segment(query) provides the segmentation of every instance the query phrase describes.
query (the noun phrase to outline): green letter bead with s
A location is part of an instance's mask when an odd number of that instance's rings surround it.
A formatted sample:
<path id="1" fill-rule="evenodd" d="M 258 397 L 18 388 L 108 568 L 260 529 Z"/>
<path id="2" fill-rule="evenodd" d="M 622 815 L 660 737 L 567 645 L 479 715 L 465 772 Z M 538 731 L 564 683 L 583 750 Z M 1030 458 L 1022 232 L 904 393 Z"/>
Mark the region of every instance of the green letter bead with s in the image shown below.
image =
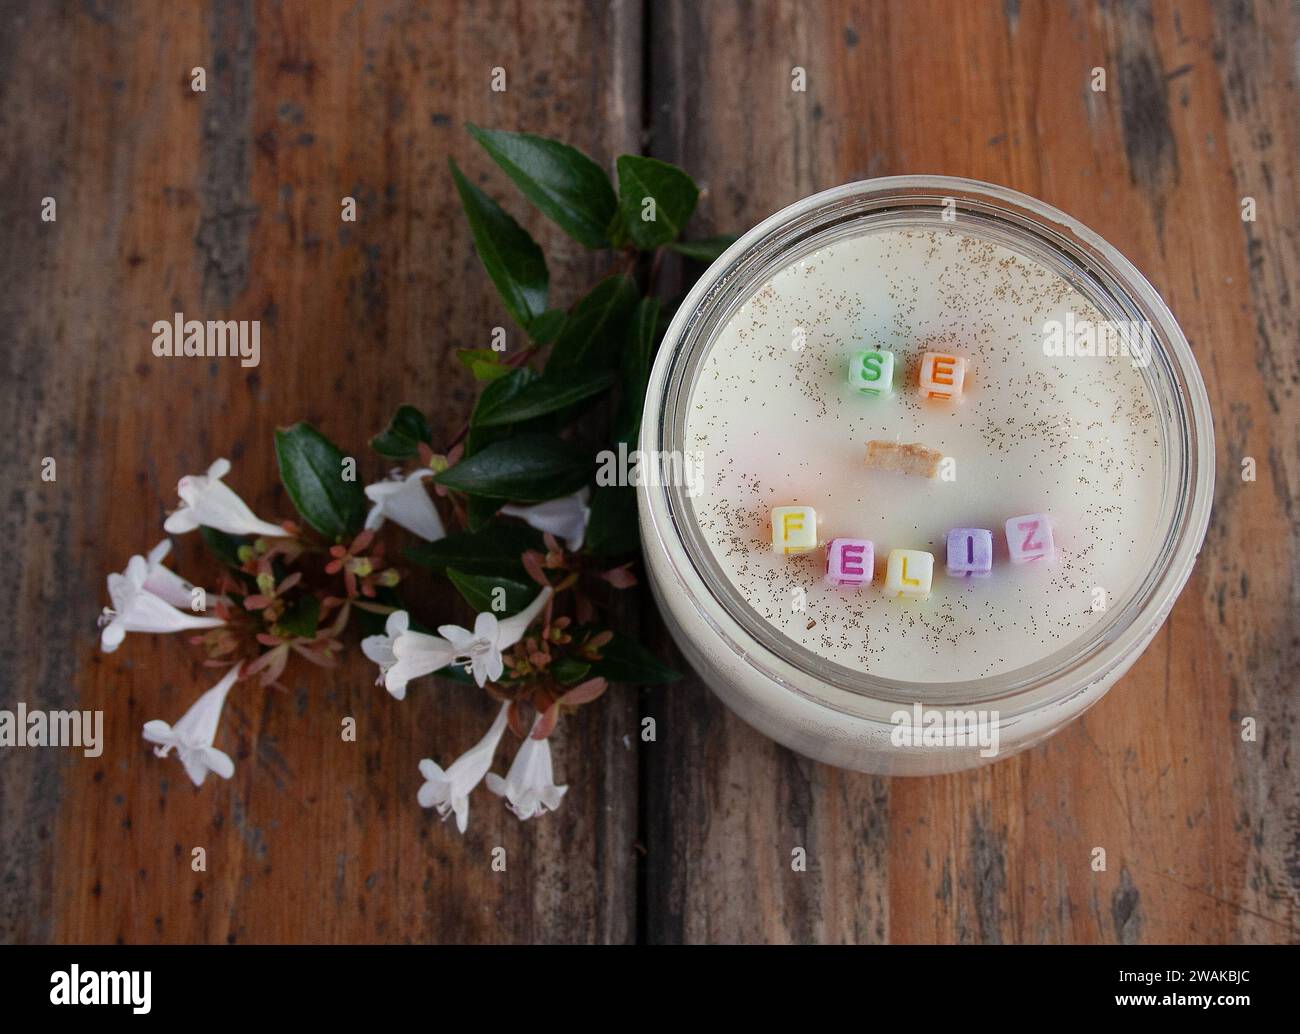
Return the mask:
<path id="1" fill-rule="evenodd" d="M 849 382 L 852 387 L 863 394 L 880 396 L 891 394 L 895 359 L 894 354 L 886 350 L 867 350 L 854 353 L 850 358 L 849 371 Z"/>

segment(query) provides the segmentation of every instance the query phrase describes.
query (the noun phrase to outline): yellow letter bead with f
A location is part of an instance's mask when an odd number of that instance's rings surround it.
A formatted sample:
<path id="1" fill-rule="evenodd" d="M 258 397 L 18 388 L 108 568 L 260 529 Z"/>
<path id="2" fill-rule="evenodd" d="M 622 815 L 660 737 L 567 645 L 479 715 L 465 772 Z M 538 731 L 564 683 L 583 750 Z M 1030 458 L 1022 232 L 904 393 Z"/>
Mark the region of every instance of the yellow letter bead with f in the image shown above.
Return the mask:
<path id="1" fill-rule="evenodd" d="M 780 554 L 802 553 L 815 549 L 817 544 L 816 513 L 812 506 L 780 506 L 772 509 L 772 519 L 773 551 Z"/>
<path id="2" fill-rule="evenodd" d="M 896 596 L 923 598 L 929 595 L 932 584 L 934 557 L 931 553 L 917 550 L 893 549 L 888 555 L 886 576 L 884 584 L 886 593 Z"/>

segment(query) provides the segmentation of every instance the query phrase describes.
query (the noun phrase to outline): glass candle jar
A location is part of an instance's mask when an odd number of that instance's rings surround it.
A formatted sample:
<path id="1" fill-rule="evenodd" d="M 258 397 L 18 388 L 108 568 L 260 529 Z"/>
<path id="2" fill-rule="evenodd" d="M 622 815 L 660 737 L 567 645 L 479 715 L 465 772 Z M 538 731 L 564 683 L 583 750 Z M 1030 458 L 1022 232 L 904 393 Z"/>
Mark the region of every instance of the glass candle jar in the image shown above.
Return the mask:
<path id="1" fill-rule="evenodd" d="M 1152 640 L 1186 582 L 1205 534 L 1213 489 L 1213 435 L 1205 389 L 1185 337 L 1154 289 L 1114 248 L 1067 215 L 1022 194 L 976 181 L 931 176 L 885 178 L 837 187 L 793 204 L 745 234 L 697 282 L 668 328 L 650 377 L 640 438 L 639 516 L 650 582 L 665 621 L 686 658 L 725 703 L 759 731 L 802 754 L 842 767 L 883 774 L 927 774 L 962 769 L 1003 757 L 1040 741 L 1100 699 Z M 865 440 L 922 444 L 945 460 L 942 478 L 867 470 L 861 454 Z M 827 585 L 822 566 L 828 540 L 847 536 L 873 541 L 878 571 L 867 586 Z M 991 573 L 970 578 L 944 571 L 946 531 L 966 527 L 991 529 L 997 543 Z M 895 599 L 882 588 L 887 553 L 915 549 L 934 556 L 933 588 L 925 599 Z M 816 510 L 818 549 L 794 557 L 772 553 L 771 509 L 792 504 Z M 1049 514 L 1056 554 L 1042 563 L 1012 564 L 1003 522 L 1027 514 Z M 936 348 L 969 364 L 961 399 L 931 401 L 917 385 L 921 356 Z M 867 397 L 850 386 L 846 366 L 861 349 L 888 351 L 897 358 L 891 392 Z"/>

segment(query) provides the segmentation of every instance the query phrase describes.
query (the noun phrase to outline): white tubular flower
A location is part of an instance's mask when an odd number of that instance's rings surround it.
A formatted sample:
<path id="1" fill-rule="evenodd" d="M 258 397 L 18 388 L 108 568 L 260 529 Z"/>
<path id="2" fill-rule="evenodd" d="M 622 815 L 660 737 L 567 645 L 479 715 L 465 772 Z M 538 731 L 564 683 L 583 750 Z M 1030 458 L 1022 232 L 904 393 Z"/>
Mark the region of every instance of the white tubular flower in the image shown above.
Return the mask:
<path id="1" fill-rule="evenodd" d="M 162 563 L 165 557 L 170 553 L 172 546 L 170 540 L 164 539 L 146 556 L 147 573 L 143 588 L 176 607 L 187 610 L 192 603 L 194 586 Z"/>
<path id="2" fill-rule="evenodd" d="M 282 527 L 257 518 L 245 502 L 221 480 L 232 469 L 229 461 L 222 457 L 211 465 L 205 475 L 186 475 L 177 484 L 182 506 L 167 517 L 163 527 L 168 533 L 176 534 L 196 530 L 201 524 L 233 535 L 251 535 L 283 538 L 287 534 Z"/>
<path id="3" fill-rule="evenodd" d="M 521 518 L 530 526 L 540 531 L 549 533 L 564 541 L 567 549 L 575 552 L 582 548 L 590 512 L 589 506 L 590 490 L 586 486 L 576 493 L 530 506 L 506 505 L 499 511 L 505 515 Z"/>
<path id="4" fill-rule="evenodd" d="M 146 587 L 150 566 L 144 557 L 137 555 L 130 558 L 125 572 L 108 574 L 107 584 L 112 606 L 104 609 L 99 620 L 102 627 L 101 647 L 104 652 L 113 652 L 119 647 L 127 632 L 139 632 L 165 634 L 183 630 L 217 627 L 226 623 L 220 618 L 192 614 L 178 609 Z"/>
<path id="5" fill-rule="evenodd" d="M 444 820 L 454 811 L 458 830 L 464 834 L 468 819 L 468 794 L 478 785 L 490 767 L 499 742 L 506 727 L 509 704 L 505 703 L 501 708 L 486 735 L 473 747 L 461 756 L 445 771 L 430 759 L 421 759 L 418 769 L 427 781 L 418 789 L 417 800 L 422 807 L 435 808 Z"/>
<path id="6" fill-rule="evenodd" d="M 440 517 L 422 481 L 434 475 L 434 470 L 422 467 L 404 478 L 400 476 L 366 486 L 364 493 L 374 504 L 366 517 L 365 529 L 378 530 L 387 519 L 427 541 L 435 541 L 445 537 L 445 530 Z"/>
<path id="7" fill-rule="evenodd" d="M 165 757 L 172 749 L 176 750 L 187 774 L 196 786 L 201 786 L 209 770 L 228 780 L 233 775 L 234 767 L 232 759 L 225 753 L 212 746 L 227 694 L 236 681 L 240 667 L 236 665 L 230 669 L 217 685 L 205 692 L 174 726 L 157 719 L 146 722 L 143 728 L 143 737 L 156 745 L 153 752 L 160 757 Z"/>
<path id="8" fill-rule="evenodd" d="M 500 678 L 504 665 L 501 654 L 520 640 L 552 594 L 552 589 L 548 586 L 542 590 L 527 608 L 512 617 L 499 621 L 494 613 L 486 612 L 478 614 L 473 632 L 459 626 L 449 625 L 440 626 L 438 631 L 451 646 L 455 661 L 471 671 L 480 688 L 488 681 Z"/>
<path id="9" fill-rule="evenodd" d="M 396 611 L 389 615 L 384 634 L 367 637 L 362 641 L 362 652 L 380 668 L 379 680 L 396 699 L 404 699 L 408 681 L 444 668 L 454 660 L 455 655 L 450 643 L 443 639 L 409 629 L 409 614 L 405 611 Z"/>
<path id="10" fill-rule="evenodd" d="M 549 739 L 535 739 L 529 736 L 521 745 L 504 780 L 493 772 L 486 775 L 486 785 L 491 792 L 506 799 L 508 808 L 520 819 L 524 820 L 557 809 L 568 787 L 555 785 Z M 533 725 L 534 730 L 542 720 L 540 714 Z"/>

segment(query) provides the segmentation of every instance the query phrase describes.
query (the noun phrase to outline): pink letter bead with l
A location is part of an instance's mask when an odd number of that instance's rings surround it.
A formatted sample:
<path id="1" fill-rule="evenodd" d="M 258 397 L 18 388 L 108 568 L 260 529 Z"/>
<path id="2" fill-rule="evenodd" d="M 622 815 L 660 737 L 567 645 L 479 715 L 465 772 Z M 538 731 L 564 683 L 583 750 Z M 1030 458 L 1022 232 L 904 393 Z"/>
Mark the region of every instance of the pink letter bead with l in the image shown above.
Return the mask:
<path id="1" fill-rule="evenodd" d="M 810 551 L 817 546 L 816 514 L 813 506 L 776 506 L 771 512 L 772 521 L 773 551 L 779 554 L 790 554 Z"/>
<path id="2" fill-rule="evenodd" d="M 950 530 L 947 537 L 947 569 L 950 574 L 957 576 L 986 575 L 991 571 L 993 550 L 992 532 L 986 529 L 974 528 L 956 528 Z"/>
<path id="3" fill-rule="evenodd" d="M 1019 563 L 1042 559 L 1052 560 L 1054 553 L 1054 545 L 1050 520 L 1047 514 L 1039 514 L 1022 515 L 1007 520 L 1005 528 L 1009 555 L 1012 562 Z"/>
<path id="4" fill-rule="evenodd" d="M 849 538 L 835 538 L 827 545 L 825 582 L 833 586 L 859 586 L 869 584 L 872 580 L 874 572 L 874 546 L 870 540 Z"/>

